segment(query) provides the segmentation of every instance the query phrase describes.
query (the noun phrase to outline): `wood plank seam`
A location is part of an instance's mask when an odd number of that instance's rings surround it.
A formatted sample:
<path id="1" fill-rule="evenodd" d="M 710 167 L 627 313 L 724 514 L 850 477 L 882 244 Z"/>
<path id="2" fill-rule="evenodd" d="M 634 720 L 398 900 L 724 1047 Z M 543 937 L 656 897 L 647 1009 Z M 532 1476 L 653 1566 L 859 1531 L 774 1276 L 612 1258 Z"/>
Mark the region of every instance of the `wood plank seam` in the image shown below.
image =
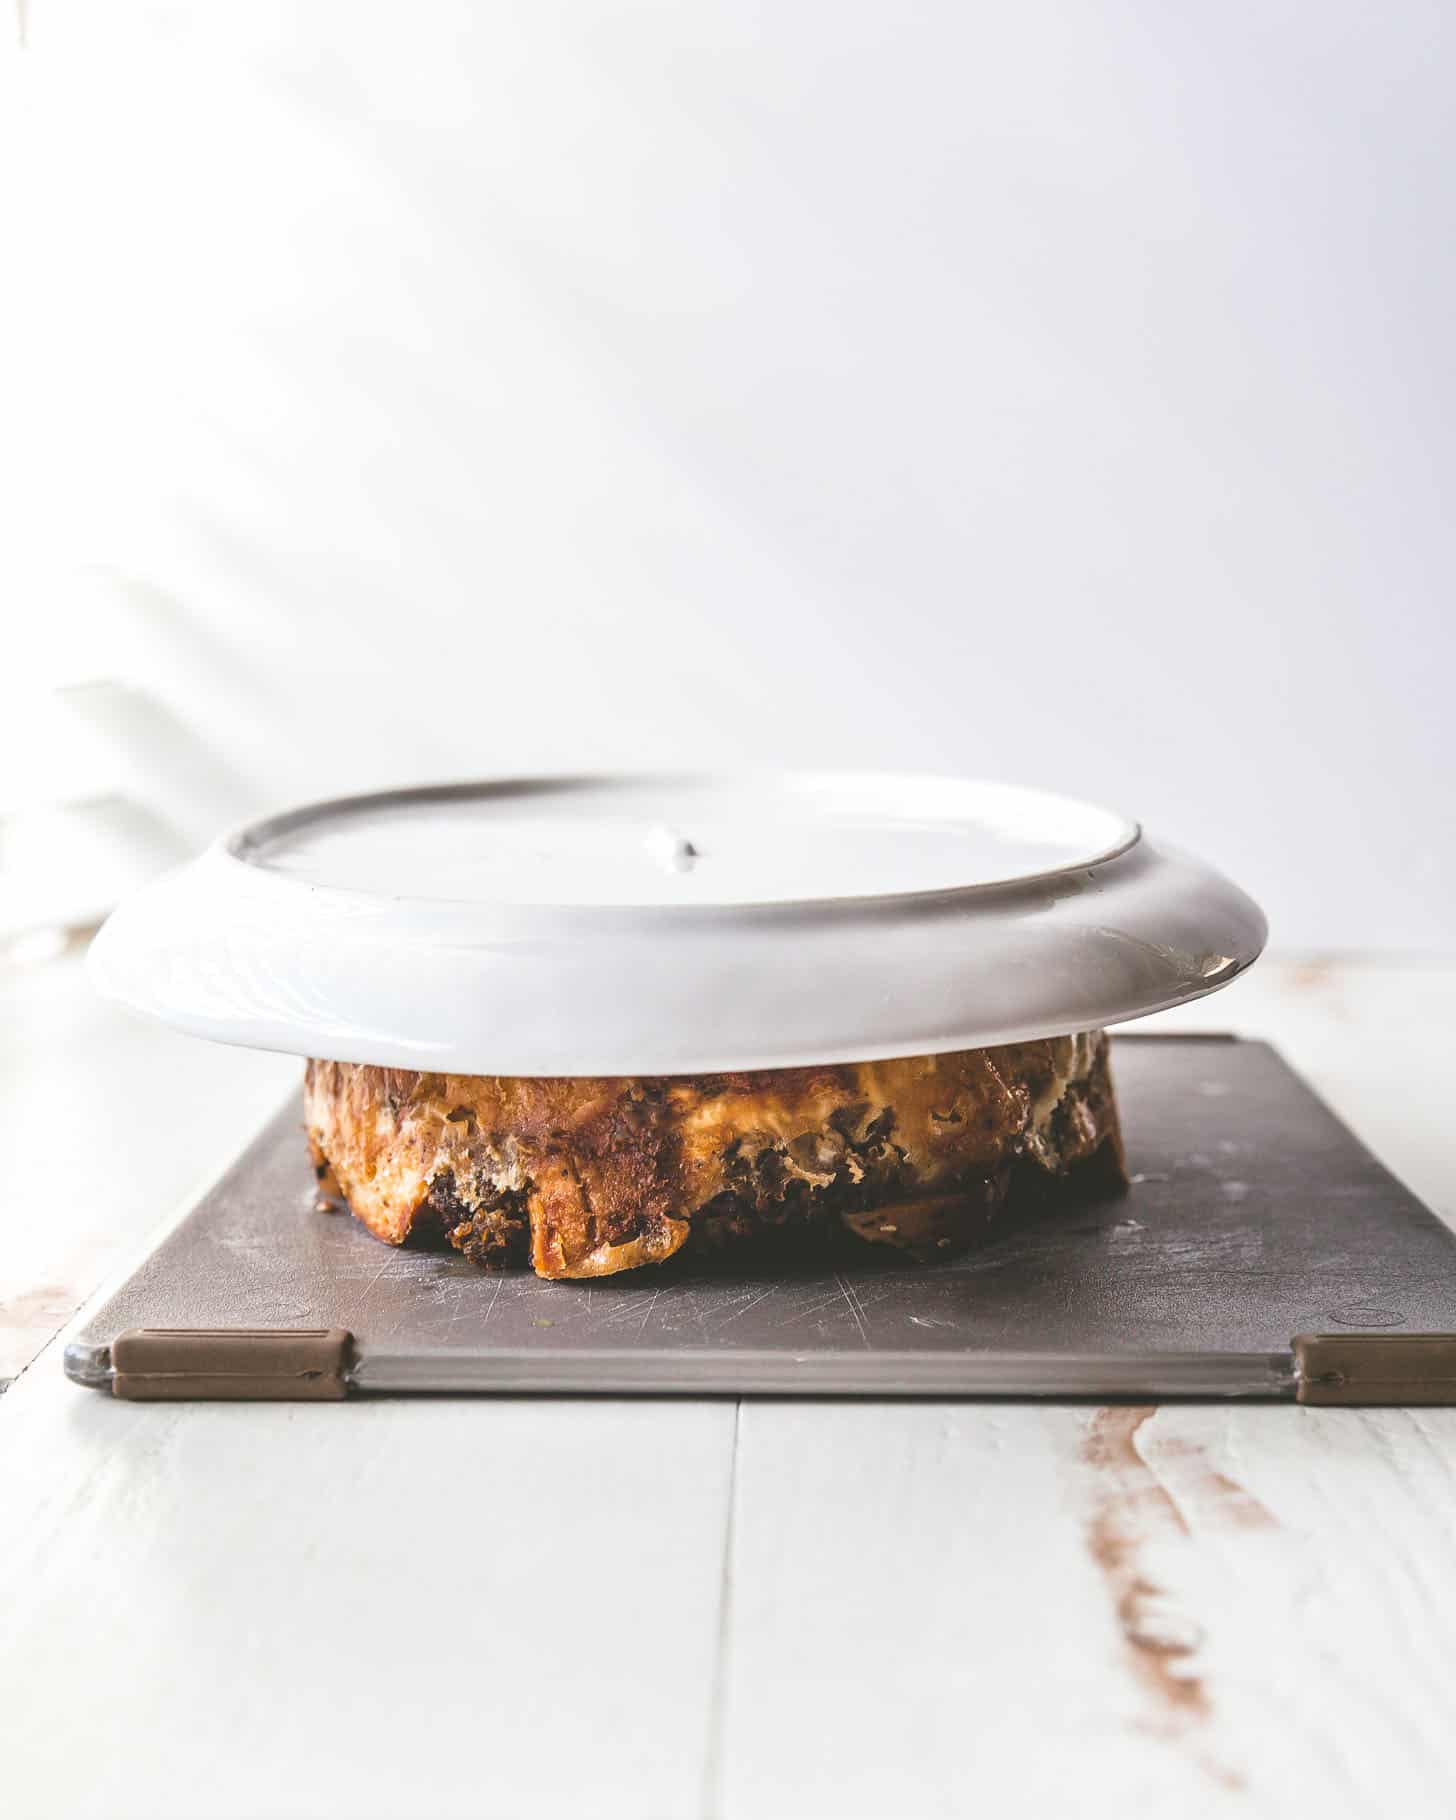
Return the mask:
<path id="1" fill-rule="evenodd" d="M 704 1755 L 700 1809 L 702 1820 L 720 1820 L 726 1717 L 726 1699 L 731 1649 L 733 1577 L 733 1558 L 739 1478 L 739 1452 L 744 1403 L 739 1399 L 735 1401 L 720 1574 L 720 1585 L 715 1644 Z"/>

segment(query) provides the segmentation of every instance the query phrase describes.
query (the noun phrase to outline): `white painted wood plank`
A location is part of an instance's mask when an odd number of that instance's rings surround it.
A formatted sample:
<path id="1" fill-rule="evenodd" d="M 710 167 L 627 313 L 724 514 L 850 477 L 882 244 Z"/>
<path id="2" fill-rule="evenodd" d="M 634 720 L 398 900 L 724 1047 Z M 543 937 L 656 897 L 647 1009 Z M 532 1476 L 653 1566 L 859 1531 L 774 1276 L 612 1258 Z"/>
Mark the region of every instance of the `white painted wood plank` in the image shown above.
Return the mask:
<path id="1" fill-rule="evenodd" d="M 1203 1636 L 1191 1665 L 1209 1691 L 1211 1740 L 1241 1766 L 1261 1811 L 1287 1816 L 1323 1798 L 1332 1814 L 1450 1816 L 1456 1784 L 1456 1734 L 1451 1725 L 1451 1662 L 1456 1626 L 1456 1410 L 1230 1410 L 1166 1406 L 1136 1436 L 1139 1451 L 1186 1528 L 1165 1547 L 1160 1565 L 1173 1604 L 1191 1613 Z"/>
<path id="2" fill-rule="evenodd" d="M 1069 1408 L 862 1404 L 747 1407 L 741 1427 L 717 1813 L 730 1817 L 793 1813 L 804 1820 L 978 1813 L 1007 1817 L 1085 1813 L 1088 1791 L 1116 1787 L 1129 1803 L 1172 1802 L 1191 1782 L 1179 1763 L 1138 1734 L 1143 1695 L 1121 1671 L 1117 1621 L 1087 1551 L 1089 1513 L 1068 1499 L 1087 1417 Z"/>
<path id="3" fill-rule="evenodd" d="M 1163 1407 L 1160 1411 L 1023 1406 L 751 1405 L 742 1415 L 715 1812 L 728 1817 L 994 1814 L 1001 1820 L 1146 1814 L 1285 1814 L 1321 1806 L 1333 1815 L 1446 1814 L 1456 1782 L 1456 1738 L 1449 1723 L 1450 1651 L 1456 1636 L 1456 1576 L 1451 1575 L 1456 1414 Z"/>
<path id="4" fill-rule="evenodd" d="M 731 1404 L 415 1400 L 337 1405 L 123 1405 L 64 1383 L 52 1350 L 0 1400 L 0 1699 L 4 1736 L 0 1805 L 18 1820 L 381 1817 L 647 1816 L 696 1813 L 708 1727 L 734 1415 Z"/>

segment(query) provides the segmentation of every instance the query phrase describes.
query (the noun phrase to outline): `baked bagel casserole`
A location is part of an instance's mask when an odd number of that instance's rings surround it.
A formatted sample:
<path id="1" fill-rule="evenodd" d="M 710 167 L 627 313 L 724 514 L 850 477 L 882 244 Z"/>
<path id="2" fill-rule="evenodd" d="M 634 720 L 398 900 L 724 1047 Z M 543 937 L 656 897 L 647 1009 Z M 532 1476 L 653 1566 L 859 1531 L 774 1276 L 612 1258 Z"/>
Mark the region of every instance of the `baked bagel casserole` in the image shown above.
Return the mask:
<path id="1" fill-rule="evenodd" d="M 661 1262 L 683 1251 L 697 1259 L 763 1247 L 821 1249 L 864 1242 L 894 1246 L 918 1259 L 944 1258 L 1053 1194 L 1112 1191 L 1126 1182 L 1104 1031 L 971 1051 L 856 1064 L 692 1076 L 539 1079 L 442 1074 L 314 1060 L 306 1068 L 307 1131 L 322 1195 L 343 1202 L 374 1235 L 390 1243 L 440 1235 L 486 1270 L 526 1264 L 545 1278 L 593 1278 Z"/>

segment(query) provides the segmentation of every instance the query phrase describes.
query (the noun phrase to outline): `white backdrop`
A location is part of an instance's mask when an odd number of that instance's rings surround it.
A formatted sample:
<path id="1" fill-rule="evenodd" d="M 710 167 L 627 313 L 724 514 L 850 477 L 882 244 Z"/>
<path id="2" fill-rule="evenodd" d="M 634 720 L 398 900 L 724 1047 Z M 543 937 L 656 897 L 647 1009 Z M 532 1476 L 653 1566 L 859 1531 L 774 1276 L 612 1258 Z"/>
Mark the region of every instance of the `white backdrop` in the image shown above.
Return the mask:
<path id="1" fill-rule="evenodd" d="M 1453 307 L 1456 303 L 1456 9 L 1445 3 L 953 3 L 707 0 L 630 5 L 356 0 L 30 0 L 29 51 L 5 59 L 7 533 L 4 554 L 12 705 L 39 680 L 116 677 L 156 713 L 148 736 L 102 704 L 119 764 L 150 765 L 163 811 L 183 823 L 384 781 L 592 763 L 773 759 L 966 770 L 1102 797 L 1223 863 L 1264 900 L 1283 946 L 1449 946 L 1456 863 L 1452 833 Z M 39 774 L 9 715 L 11 778 Z"/>

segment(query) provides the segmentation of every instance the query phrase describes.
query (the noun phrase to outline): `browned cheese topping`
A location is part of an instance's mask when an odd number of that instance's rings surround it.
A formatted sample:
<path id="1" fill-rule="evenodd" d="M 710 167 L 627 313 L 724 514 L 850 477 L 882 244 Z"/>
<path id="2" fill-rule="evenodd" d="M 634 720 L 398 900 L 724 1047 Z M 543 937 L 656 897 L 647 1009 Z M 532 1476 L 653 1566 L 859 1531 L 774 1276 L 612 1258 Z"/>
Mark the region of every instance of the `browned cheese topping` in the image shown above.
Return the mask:
<path id="1" fill-rule="evenodd" d="M 662 1078 L 544 1079 L 448 1075 L 321 1061 L 307 1064 L 306 1099 L 310 1143 L 324 1193 L 339 1195 L 375 1236 L 400 1245 L 413 1231 L 434 1230 L 485 1268 L 529 1262 L 545 1278 L 594 1278 L 664 1260 L 689 1245 L 697 1252 L 792 1240 L 824 1245 L 852 1238 L 895 1245 L 918 1257 L 945 1257 L 983 1233 L 1006 1205 L 1037 1199 L 1036 1188 L 1069 1177 L 1105 1190 L 1125 1179 L 1103 1032 L 976 1051 L 839 1066 Z"/>

